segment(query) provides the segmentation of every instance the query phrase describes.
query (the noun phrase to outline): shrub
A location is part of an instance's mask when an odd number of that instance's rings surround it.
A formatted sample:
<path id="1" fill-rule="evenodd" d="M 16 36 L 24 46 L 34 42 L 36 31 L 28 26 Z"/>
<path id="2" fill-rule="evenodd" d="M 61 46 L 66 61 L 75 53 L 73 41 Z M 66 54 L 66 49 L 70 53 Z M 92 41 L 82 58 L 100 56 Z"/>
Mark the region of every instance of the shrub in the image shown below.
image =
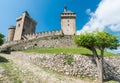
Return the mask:
<path id="1" fill-rule="evenodd" d="M 68 55 L 64 57 L 65 63 L 64 64 L 72 65 L 72 64 L 74 60 L 72 56 L 70 55 Z"/>

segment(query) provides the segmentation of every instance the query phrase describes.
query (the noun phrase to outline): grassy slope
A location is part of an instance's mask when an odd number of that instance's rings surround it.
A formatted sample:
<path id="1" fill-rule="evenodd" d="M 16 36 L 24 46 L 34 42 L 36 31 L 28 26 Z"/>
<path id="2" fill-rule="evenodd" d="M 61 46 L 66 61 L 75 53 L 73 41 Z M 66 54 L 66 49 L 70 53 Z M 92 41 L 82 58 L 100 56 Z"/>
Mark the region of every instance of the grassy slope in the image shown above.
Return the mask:
<path id="1" fill-rule="evenodd" d="M 77 54 L 88 55 L 92 55 L 92 52 L 89 50 L 85 48 L 43 48 L 39 49 L 26 50 L 23 52 L 28 52 L 41 53 L 53 53 L 58 54 L 62 53 L 69 54 L 67 53 L 72 54 Z M 105 52 L 105 56 L 112 56 L 117 55 L 119 54 L 108 53 L 110 52 Z M 98 53 L 100 54 L 99 50 Z"/>
<path id="2" fill-rule="evenodd" d="M 3 74 L 0 78 L 0 83 L 22 83 L 19 77 L 19 72 L 17 69 L 16 71 L 14 65 L 12 61 L 5 58 L 6 57 L 1 57 L 1 54 L 0 56 L 0 67 L 4 68 L 5 70 Z"/>
<path id="3" fill-rule="evenodd" d="M 4 69 L 5 70 L 2 74 L 2 76 L 0 73 L 0 83 L 24 83 L 22 82 L 29 83 L 36 83 L 34 82 L 32 81 L 36 81 L 37 77 L 36 76 L 35 77 L 33 73 L 27 70 L 27 72 L 24 68 L 23 70 L 20 64 L 18 64 L 17 60 L 18 61 L 20 59 L 15 58 L 15 59 L 11 56 L 4 54 L 0 54 L 0 67 Z M 25 68 L 28 66 L 23 65 L 24 64 L 23 61 L 21 61 L 19 62 L 23 64 L 21 65 L 25 66 Z M 28 64 L 27 61 L 26 64 Z M 39 82 L 35 82 L 37 83 Z"/>
<path id="4" fill-rule="evenodd" d="M 53 53 L 58 54 L 63 53 L 67 54 L 65 53 L 76 54 L 88 55 L 92 55 L 92 52 L 89 50 L 85 48 L 43 48 L 39 49 L 27 50 L 23 51 L 26 52 L 33 53 L 31 52 L 36 53 L 51 53 L 52 54 Z M 105 51 L 105 56 L 117 56 L 120 54 L 115 54 L 108 52 Z M 115 81 L 110 81 L 108 82 L 104 82 L 107 83 L 119 83 Z M 100 53 L 98 50 L 97 52 L 100 54 Z"/>
<path id="5" fill-rule="evenodd" d="M 0 67 L 3 67 L 5 69 L 4 76 L 2 77 L 0 77 L 0 83 L 22 83 L 23 80 L 20 78 L 26 76 L 24 75 L 22 75 L 21 71 L 17 68 L 16 67 L 12 60 L 7 58 L 6 60 L 6 57 L 1 56 L 1 53 L 0 55 Z M 61 52 L 65 53 L 69 53 L 82 54 L 90 54 L 92 53 L 88 50 L 84 48 L 43 48 L 45 49 L 40 49 L 28 50 L 25 52 L 30 52 L 45 53 L 61 53 Z M 105 83 L 116 83 L 118 82 L 110 81 L 108 82 Z M 114 54 L 109 53 L 105 53 L 110 56 Z M 27 77 L 28 75 L 29 74 L 26 75 Z"/>

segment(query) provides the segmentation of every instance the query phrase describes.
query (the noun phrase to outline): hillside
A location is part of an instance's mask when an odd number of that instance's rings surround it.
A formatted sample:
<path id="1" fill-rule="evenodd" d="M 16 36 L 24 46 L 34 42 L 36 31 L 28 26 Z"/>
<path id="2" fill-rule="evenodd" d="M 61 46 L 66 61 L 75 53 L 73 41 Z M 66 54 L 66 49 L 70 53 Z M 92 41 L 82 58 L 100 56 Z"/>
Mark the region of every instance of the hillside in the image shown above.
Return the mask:
<path id="1" fill-rule="evenodd" d="M 27 60 L 26 59 L 27 59 L 27 57 L 24 57 L 20 58 L 22 57 L 12 55 L 0 54 L 1 58 L 0 56 L 0 83 L 62 83 L 60 82 L 65 83 L 94 83 L 86 80 L 86 81 L 73 77 L 69 76 L 68 76 L 61 74 L 57 73 L 47 69 L 47 70 L 40 67 L 32 63 Z M 25 60 L 22 58 L 26 58 Z"/>
<path id="2" fill-rule="evenodd" d="M 38 55 L 34 53 L 31 53 L 26 55 L 22 54 L 22 56 L 20 53 L 14 54 L 14 53 L 10 55 L 4 54 L 0 54 L 0 83 L 97 83 L 97 80 L 84 77 L 79 77 L 66 75 L 62 73 L 59 73 L 50 69 L 46 68 L 42 68 L 44 67 L 38 65 L 38 63 L 36 65 L 34 62 L 33 62 L 35 58 L 36 57 L 37 59 Z M 108 83 L 119 83 L 114 81 L 108 81 L 110 82 L 105 82 Z M 30 56 L 33 54 L 34 54 L 34 56 Z M 37 61 L 39 60 L 35 60 L 35 61 L 39 62 Z"/>
<path id="3" fill-rule="evenodd" d="M 3 45 L 3 47 L 10 47 L 10 51 L 20 51 L 25 52 L 22 54 L 20 53 L 19 52 L 14 55 L 14 53 L 9 55 L 1 54 L 0 55 L 3 61 L 1 62 L 0 63 L 0 71 L 1 77 L 0 82 L 3 83 L 62 83 L 96 83 L 96 81 L 94 77 L 97 77 L 96 74 L 95 64 L 92 63 L 93 60 L 91 58 L 92 54 L 90 50 L 84 48 L 78 47 L 80 48 L 77 48 L 72 39 L 72 36 L 67 36 L 57 35 L 59 36 L 54 36 L 41 38 L 23 41 L 19 41 L 9 42 Z M 119 72 L 119 67 L 118 69 L 119 60 L 116 58 L 118 55 L 107 52 L 105 52 L 105 57 L 106 55 L 108 58 L 105 60 L 108 60 L 109 63 L 112 64 L 113 72 L 109 75 L 114 75 L 114 77 L 117 77 L 119 73 L 117 75 L 116 71 L 117 68 L 118 70 L 117 72 Z M 64 75 L 66 74 L 56 72 L 56 63 L 58 63 L 58 70 L 61 72 L 63 70 L 59 70 L 61 68 L 61 69 L 66 68 L 68 69 L 66 73 L 68 74 L 69 71 L 72 75 L 74 70 L 75 72 L 79 73 L 79 76 L 74 76 Z M 37 54 L 42 54 L 46 56 L 47 57 L 40 56 Z M 92 80 L 90 80 L 92 79 L 85 76 L 89 75 L 89 77 L 93 76 Z M 109 57 L 108 56 L 113 57 L 109 62 L 109 58 Z M 118 83 L 116 82 L 110 81 L 112 82 L 107 82 L 110 83 Z M 71 57 L 73 55 L 75 55 L 76 56 L 72 58 Z M 65 57 L 67 56 L 66 55 L 70 55 L 70 57 Z M 81 71 L 83 75 L 81 78 Z M 80 68 L 80 71 L 79 72 L 75 70 L 79 70 Z M 57 54 L 60 57 L 56 57 Z M 119 80 L 119 78 L 118 78 L 114 80 Z M 62 56 L 61 54 L 65 55 L 66 56 Z M 51 56 L 49 56 L 45 55 L 47 54 Z M 24 54 L 25 53 L 30 53 L 28 54 Z M 82 55 L 83 56 L 78 56 L 78 55 Z M 78 57 L 78 58 L 75 59 L 75 57 Z M 61 62 L 62 62 L 62 66 L 61 67 Z M 70 69 L 72 68 L 73 68 L 72 71 Z M 109 74 L 109 73 L 109 71 L 106 73 Z M 56 62 L 50 62 L 52 61 L 54 61 Z M 94 70 L 95 68 L 95 72 L 93 72 Z M 59 61 L 60 62 L 57 62 L 55 61 Z M 78 61 L 73 61 L 76 60 Z M 75 66 L 72 65 L 74 64 Z M 52 66 L 54 65 L 55 67 Z M 78 67 L 79 65 L 79 69 Z"/>

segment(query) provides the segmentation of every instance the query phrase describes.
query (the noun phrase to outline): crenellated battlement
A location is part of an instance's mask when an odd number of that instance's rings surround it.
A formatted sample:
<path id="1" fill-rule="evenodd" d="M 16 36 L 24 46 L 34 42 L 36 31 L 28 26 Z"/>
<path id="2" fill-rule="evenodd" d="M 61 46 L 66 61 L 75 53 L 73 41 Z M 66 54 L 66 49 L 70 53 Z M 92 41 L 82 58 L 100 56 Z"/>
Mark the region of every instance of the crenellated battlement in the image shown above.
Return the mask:
<path id="1" fill-rule="evenodd" d="M 43 32 L 31 34 L 26 34 L 21 37 L 25 40 L 31 40 L 32 39 L 44 37 L 57 35 L 62 35 L 62 31 L 60 30 L 56 30 L 58 31 L 53 31 Z"/>

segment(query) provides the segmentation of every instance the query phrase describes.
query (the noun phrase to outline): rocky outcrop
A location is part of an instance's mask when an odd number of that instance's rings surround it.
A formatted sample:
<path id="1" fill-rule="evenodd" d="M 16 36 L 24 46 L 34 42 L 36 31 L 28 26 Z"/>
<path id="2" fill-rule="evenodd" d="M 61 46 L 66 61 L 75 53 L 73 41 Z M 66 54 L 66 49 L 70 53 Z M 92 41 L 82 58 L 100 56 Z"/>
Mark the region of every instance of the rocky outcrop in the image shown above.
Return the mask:
<path id="1" fill-rule="evenodd" d="M 23 50 L 37 48 L 51 48 L 60 47 L 58 48 L 63 47 L 76 47 L 75 43 L 73 41 L 72 36 L 65 36 L 60 35 L 56 36 L 52 36 L 40 38 L 32 40 L 26 41 L 21 42 L 13 45 L 9 47 L 11 47 L 11 50 Z"/>

